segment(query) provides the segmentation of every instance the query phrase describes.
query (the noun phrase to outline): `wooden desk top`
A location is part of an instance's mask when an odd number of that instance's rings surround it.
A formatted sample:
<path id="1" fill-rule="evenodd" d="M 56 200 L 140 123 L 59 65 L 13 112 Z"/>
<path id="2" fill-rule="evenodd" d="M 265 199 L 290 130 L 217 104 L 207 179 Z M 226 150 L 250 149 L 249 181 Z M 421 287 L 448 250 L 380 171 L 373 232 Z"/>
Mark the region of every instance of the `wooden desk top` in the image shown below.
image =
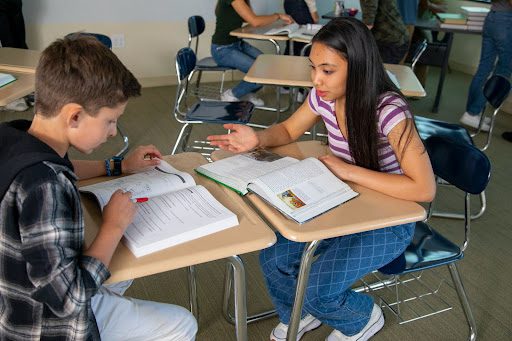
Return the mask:
<path id="1" fill-rule="evenodd" d="M 254 194 L 249 194 L 248 198 L 266 219 L 287 239 L 300 242 L 305 242 L 324 239 L 361 232 L 411 222 L 423 220 L 426 216 L 425 209 L 417 203 L 394 198 L 358 185 L 349 183 L 354 190 L 360 193 L 359 196 L 320 216 L 304 224 L 298 224 L 286 218 L 279 212 L 267 204 Z M 274 148 L 273 151 L 279 154 L 291 156 L 300 159 L 311 156 L 315 157 L 329 153 L 329 147 L 318 141 L 305 141 Z M 220 159 L 233 154 L 223 151 L 217 151 L 212 154 L 212 159 Z"/>
<path id="2" fill-rule="evenodd" d="M 40 51 L 22 49 L 12 48 L 4 47 L 6 48 L 0 48 L 0 67 L 3 70 L 15 71 L 19 71 L 27 73 L 30 72 L 34 73 L 38 63 L 40 55 Z"/>
<path id="3" fill-rule="evenodd" d="M 30 71 L 15 71 L 8 69 L 4 69 L 4 67 L 0 65 L 0 73 L 7 73 L 11 74 L 16 77 L 16 81 L 13 82 L 0 88 L 0 106 L 4 106 L 13 101 L 17 99 L 25 96 L 29 94 L 34 91 L 35 81 L 35 74 Z"/>
<path id="4" fill-rule="evenodd" d="M 288 34 L 280 35 L 266 35 L 262 33 L 267 32 L 269 29 L 286 26 L 282 21 L 278 21 L 266 26 L 259 27 L 255 27 L 248 25 L 242 27 L 234 30 L 230 32 L 230 35 L 240 38 L 246 39 L 269 40 L 281 41 L 285 41 L 289 40 Z"/>
<path id="5" fill-rule="evenodd" d="M 118 246 L 109 267 L 112 275 L 108 283 L 116 282 L 140 277 L 219 259 L 238 254 L 242 254 L 266 248 L 274 244 L 276 240 L 275 234 L 261 219 L 254 211 L 250 209 L 240 196 L 232 191 L 218 185 L 212 181 L 198 175 L 192 169 L 207 162 L 199 153 L 184 153 L 173 156 L 166 156 L 165 160 L 179 170 L 189 172 L 194 178 L 196 183 L 204 186 L 225 206 L 237 215 L 240 225 L 216 233 L 145 256 L 136 258 L 122 242 Z M 99 206 L 91 196 L 82 194 L 82 206 L 84 211 L 86 243 L 90 243 L 96 234 L 101 220 L 101 212 Z M 81 186 L 111 179 L 107 177 L 100 177 L 79 182 Z"/>
<path id="6" fill-rule="evenodd" d="M 262 84 L 287 86 L 308 87 L 312 87 L 310 63 L 308 57 L 283 55 L 263 54 L 258 57 L 244 77 L 245 81 Z M 384 64 L 385 68 L 395 74 L 401 86 L 401 91 L 404 96 L 415 97 L 422 97 L 426 96 L 426 92 L 410 67 L 402 65 Z"/>

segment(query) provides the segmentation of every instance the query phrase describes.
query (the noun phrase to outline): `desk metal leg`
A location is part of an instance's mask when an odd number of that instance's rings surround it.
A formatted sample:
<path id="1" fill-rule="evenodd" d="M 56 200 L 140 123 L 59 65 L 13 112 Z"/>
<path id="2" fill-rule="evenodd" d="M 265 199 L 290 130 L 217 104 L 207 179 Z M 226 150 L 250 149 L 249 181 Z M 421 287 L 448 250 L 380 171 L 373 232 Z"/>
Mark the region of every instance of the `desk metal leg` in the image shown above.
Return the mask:
<path id="1" fill-rule="evenodd" d="M 237 256 L 235 255 L 228 258 L 228 263 L 232 266 L 233 270 L 234 282 L 234 297 L 235 317 L 236 337 L 238 341 L 247 341 L 248 338 L 247 333 L 247 317 L 246 294 L 245 269 L 242 260 Z M 224 305 L 224 311 L 226 308 Z"/>
<path id="2" fill-rule="evenodd" d="M 435 99 L 434 104 L 432 110 L 433 113 L 437 113 L 438 111 L 441 97 L 445 78 L 447 70 L 448 70 L 448 63 L 452 45 L 453 41 L 453 33 L 449 32 L 445 33 L 447 37 L 447 47 L 444 58 L 439 80 Z"/>
<path id="3" fill-rule="evenodd" d="M 223 313 L 226 320 L 230 323 L 236 325 L 236 318 L 230 313 L 229 308 L 230 298 L 233 279 L 232 275 L 235 268 L 232 263 L 234 262 L 229 262 L 226 264 L 225 281 L 224 286 L 223 309 Z M 266 311 L 247 316 L 247 324 L 255 322 L 272 317 L 277 315 L 275 309 Z M 241 266 L 243 266 L 243 262 L 240 258 Z"/>
<path id="4" fill-rule="evenodd" d="M 317 240 L 307 243 L 302 256 L 297 283 L 295 298 L 287 334 L 287 339 L 288 341 L 297 339 L 297 337 L 305 293 L 306 288 L 313 259 L 314 253 L 321 241 L 322 240 Z"/>
<path id="5" fill-rule="evenodd" d="M 197 299 L 197 289 L 196 276 L 195 267 L 193 266 L 189 266 L 188 269 L 189 291 L 189 298 L 190 310 L 196 319 L 197 320 L 199 320 L 198 308 Z"/>

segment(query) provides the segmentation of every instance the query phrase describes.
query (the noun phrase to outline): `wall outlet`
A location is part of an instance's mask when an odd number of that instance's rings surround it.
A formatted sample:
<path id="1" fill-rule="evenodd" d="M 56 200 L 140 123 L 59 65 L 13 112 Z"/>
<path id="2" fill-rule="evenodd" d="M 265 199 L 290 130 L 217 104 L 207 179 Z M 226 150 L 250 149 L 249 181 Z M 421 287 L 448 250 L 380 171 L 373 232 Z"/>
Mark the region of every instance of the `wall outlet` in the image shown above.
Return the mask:
<path id="1" fill-rule="evenodd" d="M 124 48 L 125 46 L 125 38 L 124 34 L 120 33 L 122 34 L 113 34 L 111 35 L 112 45 L 113 48 Z"/>

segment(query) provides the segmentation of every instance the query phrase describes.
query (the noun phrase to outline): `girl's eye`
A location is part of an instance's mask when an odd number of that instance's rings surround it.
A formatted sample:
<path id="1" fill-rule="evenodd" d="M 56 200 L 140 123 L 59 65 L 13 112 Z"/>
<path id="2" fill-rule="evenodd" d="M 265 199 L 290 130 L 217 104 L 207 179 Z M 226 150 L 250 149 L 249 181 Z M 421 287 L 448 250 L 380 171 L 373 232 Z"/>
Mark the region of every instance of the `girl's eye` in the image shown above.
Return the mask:
<path id="1" fill-rule="evenodd" d="M 334 71 L 328 70 L 323 70 L 324 73 L 328 75 L 332 74 Z"/>

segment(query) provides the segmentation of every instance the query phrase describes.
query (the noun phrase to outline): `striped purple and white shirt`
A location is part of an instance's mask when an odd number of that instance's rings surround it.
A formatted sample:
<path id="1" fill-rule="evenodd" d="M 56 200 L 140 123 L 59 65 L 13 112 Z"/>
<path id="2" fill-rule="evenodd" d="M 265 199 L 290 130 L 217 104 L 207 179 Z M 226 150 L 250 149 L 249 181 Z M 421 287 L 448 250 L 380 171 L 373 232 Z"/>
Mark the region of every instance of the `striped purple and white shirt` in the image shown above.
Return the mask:
<path id="1" fill-rule="evenodd" d="M 388 135 L 393 128 L 400 122 L 407 118 L 412 118 L 407 104 L 403 99 L 393 92 L 388 92 L 381 95 L 379 99 L 377 112 L 378 118 L 378 153 L 380 170 L 387 173 L 402 174 L 399 162 L 388 140 Z M 316 89 L 313 88 L 309 95 L 309 105 L 313 112 L 321 116 L 325 124 L 327 130 L 329 147 L 333 154 L 350 163 L 354 163 L 349 147 L 348 142 L 342 134 L 337 123 L 335 111 L 335 101 L 325 101 L 317 94 Z"/>

